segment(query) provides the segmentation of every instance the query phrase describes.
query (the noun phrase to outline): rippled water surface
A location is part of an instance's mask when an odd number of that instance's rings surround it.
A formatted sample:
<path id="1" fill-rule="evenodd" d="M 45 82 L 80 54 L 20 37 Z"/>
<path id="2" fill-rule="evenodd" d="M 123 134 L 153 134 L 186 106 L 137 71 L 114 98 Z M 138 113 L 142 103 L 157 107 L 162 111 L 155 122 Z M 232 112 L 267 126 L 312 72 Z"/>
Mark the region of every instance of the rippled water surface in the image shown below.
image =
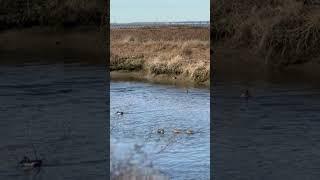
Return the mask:
<path id="1" fill-rule="evenodd" d="M 139 147 L 139 150 L 144 152 L 145 158 L 144 162 L 136 162 L 141 166 L 152 166 L 171 178 L 184 180 L 193 179 L 209 179 L 210 149 L 210 109 L 209 90 L 192 88 L 187 92 L 185 88 L 179 88 L 172 86 L 132 82 L 112 82 L 110 91 L 111 105 L 110 115 L 111 117 L 111 149 L 113 149 L 115 156 L 122 157 L 133 152 L 133 147 Z M 171 131 L 175 128 L 185 130 L 191 128 L 195 133 L 191 135 L 182 133 L 177 135 Z M 157 133 L 157 128 L 163 128 L 166 132 L 162 135 Z M 117 115 L 116 111 L 123 111 L 124 115 Z"/>
<path id="2" fill-rule="evenodd" d="M 0 72 L 0 179 L 37 179 L 46 180 L 69 179 L 79 180 L 83 179 L 106 179 L 106 162 L 105 158 L 106 152 L 106 115 L 107 109 L 105 95 L 105 71 L 103 67 L 99 66 L 75 64 L 27 64 L 25 65 L 0 65 Z M 43 160 L 43 166 L 38 173 L 32 171 L 26 172 L 17 167 L 17 163 L 25 155 L 35 158 L 32 146 L 33 144 L 37 152 L 37 156 Z"/>
<path id="3" fill-rule="evenodd" d="M 304 179 L 315 180 L 320 178 L 320 90 L 319 86 L 306 83 L 258 81 L 254 81 L 247 83 L 242 83 L 239 81 L 230 82 L 217 82 L 214 88 L 213 114 L 214 118 L 213 128 L 214 148 L 213 165 L 215 179 L 220 180 L 233 179 L 231 180 L 254 179 L 266 180 L 275 179 L 284 179 L 299 180 Z M 242 90 L 248 88 L 252 93 L 253 97 L 247 101 L 243 99 L 239 98 Z"/>

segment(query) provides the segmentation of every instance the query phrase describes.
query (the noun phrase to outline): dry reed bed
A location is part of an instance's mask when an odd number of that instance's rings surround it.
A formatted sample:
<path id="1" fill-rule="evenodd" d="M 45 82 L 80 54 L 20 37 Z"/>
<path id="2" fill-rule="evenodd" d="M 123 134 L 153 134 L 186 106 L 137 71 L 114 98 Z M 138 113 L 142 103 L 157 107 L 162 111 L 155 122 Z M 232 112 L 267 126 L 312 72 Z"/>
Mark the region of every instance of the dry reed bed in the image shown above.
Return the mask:
<path id="1" fill-rule="evenodd" d="M 111 52 L 110 69 L 114 71 L 116 70 L 129 71 L 141 71 L 150 76 L 157 76 L 162 75 L 176 79 L 181 79 L 199 83 L 208 82 L 210 74 L 210 57 L 209 28 L 173 27 L 163 27 L 161 28 L 148 28 L 126 29 L 111 29 Z"/>
<path id="2" fill-rule="evenodd" d="M 253 49 L 256 54 L 265 58 L 265 64 L 274 65 L 282 67 L 294 64 L 299 64 L 307 62 L 312 58 L 319 57 L 320 43 L 320 6 L 315 1 L 309 0 L 253 0 L 249 1 L 231 0 L 214 0 L 214 8 L 212 12 L 215 20 L 212 26 L 212 31 L 214 39 L 234 47 L 248 47 L 248 49 Z"/>

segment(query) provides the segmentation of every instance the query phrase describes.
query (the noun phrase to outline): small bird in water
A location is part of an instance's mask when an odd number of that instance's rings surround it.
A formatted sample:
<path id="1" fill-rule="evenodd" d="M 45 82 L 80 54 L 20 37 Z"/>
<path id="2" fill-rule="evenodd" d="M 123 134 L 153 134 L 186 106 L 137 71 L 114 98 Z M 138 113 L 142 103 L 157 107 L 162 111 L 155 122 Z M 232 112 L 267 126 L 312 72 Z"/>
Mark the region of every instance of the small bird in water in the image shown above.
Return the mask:
<path id="1" fill-rule="evenodd" d="M 20 161 L 19 164 L 22 168 L 26 169 L 30 169 L 34 168 L 39 167 L 42 165 L 42 160 L 30 160 L 28 157 L 24 156 L 23 160 Z"/>
<path id="2" fill-rule="evenodd" d="M 116 114 L 119 115 L 123 115 L 124 113 L 120 111 L 117 111 Z"/>
<path id="3" fill-rule="evenodd" d="M 251 98 L 251 95 L 248 89 L 246 89 L 244 93 L 242 93 L 240 97 L 248 99 L 250 96 Z"/>
<path id="4" fill-rule="evenodd" d="M 175 128 L 171 131 L 173 131 L 173 133 L 178 134 L 182 133 L 182 130 L 180 129 Z"/>
<path id="5" fill-rule="evenodd" d="M 187 129 L 186 132 L 186 134 L 190 134 L 188 135 L 194 134 L 193 130 L 189 129 Z"/>
<path id="6" fill-rule="evenodd" d="M 164 129 L 163 128 L 159 128 L 157 131 L 158 134 L 164 134 Z"/>

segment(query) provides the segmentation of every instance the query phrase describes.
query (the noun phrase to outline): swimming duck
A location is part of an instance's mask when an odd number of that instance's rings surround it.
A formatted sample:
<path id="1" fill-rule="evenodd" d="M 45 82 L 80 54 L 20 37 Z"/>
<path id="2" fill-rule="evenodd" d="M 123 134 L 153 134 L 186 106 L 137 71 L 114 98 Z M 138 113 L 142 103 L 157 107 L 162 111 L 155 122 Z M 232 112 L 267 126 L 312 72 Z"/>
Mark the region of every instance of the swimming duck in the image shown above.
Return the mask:
<path id="1" fill-rule="evenodd" d="M 180 129 L 175 128 L 171 131 L 173 131 L 173 133 L 177 134 L 182 133 L 182 130 Z"/>
<path id="2" fill-rule="evenodd" d="M 193 130 L 189 129 L 187 129 L 186 132 L 186 134 L 190 134 L 188 135 L 194 134 Z"/>
<path id="3" fill-rule="evenodd" d="M 30 160 L 28 157 L 24 156 L 23 161 L 22 159 L 19 163 L 22 168 L 33 168 L 40 167 L 42 164 L 42 160 Z"/>
<path id="4" fill-rule="evenodd" d="M 125 114 L 124 113 L 120 111 L 117 111 L 116 114 L 121 115 Z"/>
<path id="5" fill-rule="evenodd" d="M 247 98 L 251 97 L 250 92 L 249 94 L 249 90 L 245 90 L 245 92 L 241 94 L 240 98 L 241 97 L 243 98 Z"/>
<path id="6" fill-rule="evenodd" d="M 159 128 L 157 131 L 158 134 L 164 134 L 164 129 L 163 128 Z"/>

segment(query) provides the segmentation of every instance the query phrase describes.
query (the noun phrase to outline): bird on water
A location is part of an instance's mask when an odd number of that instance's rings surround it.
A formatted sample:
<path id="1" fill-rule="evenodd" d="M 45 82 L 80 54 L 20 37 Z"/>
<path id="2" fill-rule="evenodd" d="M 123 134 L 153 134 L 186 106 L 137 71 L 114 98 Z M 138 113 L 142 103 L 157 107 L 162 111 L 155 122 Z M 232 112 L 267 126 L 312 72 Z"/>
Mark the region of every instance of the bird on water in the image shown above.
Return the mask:
<path id="1" fill-rule="evenodd" d="M 117 111 L 116 114 L 119 115 L 123 115 L 124 113 L 120 111 Z"/>
<path id="2" fill-rule="evenodd" d="M 158 134 L 164 134 L 164 129 L 163 128 L 159 128 L 157 131 Z"/>
<path id="3" fill-rule="evenodd" d="M 248 89 L 246 89 L 241 95 L 240 97 L 242 98 L 246 98 L 247 99 L 251 97 L 251 95 Z"/>
<path id="4" fill-rule="evenodd" d="M 37 160 L 39 159 L 33 160 L 29 159 L 28 157 L 24 156 L 24 157 L 19 163 L 19 164 L 21 167 L 27 169 L 25 168 L 30 168 L 30 169 L 34 168 L 39 167 L 42 165 L 42 160 Z"/>

